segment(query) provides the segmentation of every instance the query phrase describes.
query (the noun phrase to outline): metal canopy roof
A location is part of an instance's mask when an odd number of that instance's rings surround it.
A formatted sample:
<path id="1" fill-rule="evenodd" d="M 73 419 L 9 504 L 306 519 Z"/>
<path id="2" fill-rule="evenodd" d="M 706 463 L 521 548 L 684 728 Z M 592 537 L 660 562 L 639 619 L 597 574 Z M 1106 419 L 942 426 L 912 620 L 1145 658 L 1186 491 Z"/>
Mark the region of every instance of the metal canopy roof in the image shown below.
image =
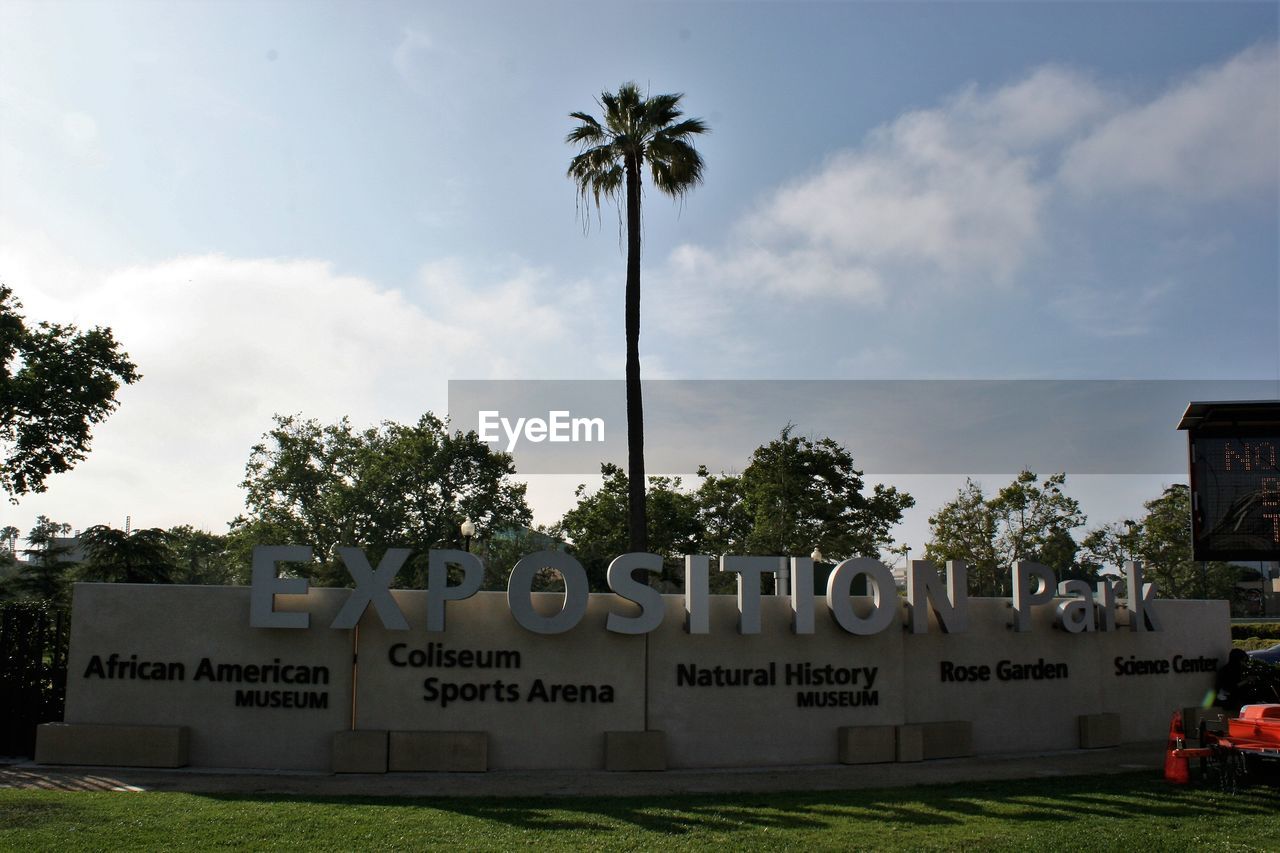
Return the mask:
<path id="1" fill-rule="evenodd" d="M 1211 401 L 1190 403 L 1177 426 L 1178 430 L 1227 429 L 1249 429 L 1280 428 L 1280 400 L 1250 400 L 1246 401 Z"/>

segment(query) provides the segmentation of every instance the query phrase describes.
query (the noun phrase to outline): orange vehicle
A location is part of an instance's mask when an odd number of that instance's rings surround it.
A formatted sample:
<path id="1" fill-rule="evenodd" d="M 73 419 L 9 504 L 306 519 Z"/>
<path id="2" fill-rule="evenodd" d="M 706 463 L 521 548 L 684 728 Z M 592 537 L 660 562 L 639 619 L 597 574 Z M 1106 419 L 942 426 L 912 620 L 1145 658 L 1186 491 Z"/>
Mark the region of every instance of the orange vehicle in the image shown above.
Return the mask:
<path id="1" fill-rule="evenodd" d="M 1181 742 L 1181 721 L 1176 717 L 1170 737 L 1170 746 L 1166 760 L 1166 777 L 1172 781 L 1185 783 L 1189 778 L 1189 759 L 1199 759 L 1204 777 L 1216 776 L 1224 790 L 1235 790 L 1242 785 L 1257 781 L 1275 780 L 1280 773 L 1280 704 L 1252 704 L 1243 706 L 1238 717 L 1226 719 L 1226 730 L 1216 730 L 1201 723 L 1200 746 L 1187 749 Z"/>

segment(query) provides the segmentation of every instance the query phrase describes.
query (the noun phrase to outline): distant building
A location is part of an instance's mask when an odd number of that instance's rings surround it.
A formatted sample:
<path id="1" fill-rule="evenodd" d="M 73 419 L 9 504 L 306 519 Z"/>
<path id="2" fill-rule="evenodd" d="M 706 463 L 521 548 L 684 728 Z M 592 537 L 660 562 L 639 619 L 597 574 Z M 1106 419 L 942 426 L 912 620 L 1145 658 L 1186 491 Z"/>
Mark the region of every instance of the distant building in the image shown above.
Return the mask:
<path id="1" fill-rule="evenodd" d="M 1236 584 L 1236 600 L 1232 602 L 1232 615 L 1237 617 L 1260 616 L 1273 617 L 1280 616 L 1280 561 L 1265 561 L 1246 565 L 1240 565 L 1240 576 Z"/>
<path id="2" fill-rule="evenodd" d="M 77 535 L 68 537 L 53 537 L 47 549 L 38 551 L 30 550 L 25 551 L 26 559 L 18 557 L 18 562 L 34 565 L 42 565 L 52 562 L 68 564 L 76 564 L 84 562 L 87 558 L 80 537 Z"/>

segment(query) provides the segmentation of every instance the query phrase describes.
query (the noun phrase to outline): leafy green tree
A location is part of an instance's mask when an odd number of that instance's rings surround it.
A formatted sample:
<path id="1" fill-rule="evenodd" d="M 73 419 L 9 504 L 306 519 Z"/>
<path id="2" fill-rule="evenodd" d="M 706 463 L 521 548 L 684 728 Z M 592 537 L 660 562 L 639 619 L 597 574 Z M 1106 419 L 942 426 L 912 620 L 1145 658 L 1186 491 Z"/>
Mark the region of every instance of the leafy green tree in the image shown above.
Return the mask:
<path id="1" fill-rule="evenodd" d="M 878 486 L 866 496 L 861 472 L 854 468 L 850 453 L 830 439 L 814 440 L 792 436 L 788 427 L 777 440 L 758 447 L 744 473 L 712 475 L 703 467 L 698 472 L 702 482 L 697 490 L 686 492 L 678 478 L 651 477 L 647 496 L 650 550 L 670 559 L 669 574 L 679 576 L 678 557 L 688 554 L 731 554 L 808 555 L 817 546 L 832 563 L 853 556 L 878 556 L 880 548 L 891 541 L 888 532 L 914 500 L 891 487 Z M 608 561 L 630 549 L 626 532 L 628 477 L 618 466 L 603 464 L 604 485 L 592 494 L 579 485 L 577 506 L 567 513 L 558 528 L 599 588 L 603 588 Z M 734 578 L 712 572 L 712 592 L 728 592 L 734 587 Z"/>
<path id="2" fill-rule="evenodd" d="M 1056 578 L 1060 581 L 1074 579 L 1092 581 L 1097 580 L 1097 570 L 1087 562 L 1079 559 L 1080 546 L 1069 531 L 1060 527 L 1053 527 L 1046 535 L 1037 552 L 1037 561 L 1054 570 Z"/>
<path id="3" fill-rule="evenodd" d="M 541 525 L 531 529 L 522 527 L 493 531 L 487 538 L 474 543 L 471 550 L 479 555 L 484 561 L 485 573 L 482 589 L 501 591 L 506 590 L 510 573 L 518 560 L 529 554 L 546 550 L 564 550 L 565 546 L 553 530 Z M 544 584 L 541 574 L 534 579 L 533 589 L 540 592 L 551 584 Z"/>
<path id="4" fill-rule="evenodd" d="M 10 588 L 12 580 L 16 575 L 19 567 L 16 555 L 16 539 L 19 534 L 19 530 L 11 526 L 7 526 L 0 530 L 0 600 L 11 597 Z"/>
<path id="5" fill-rule="evenodd" d="M 139 529 L 128 532 L 105 525 L 95 525 L 80 533 L 80 544 L 86 557 L 78 573 L 81 580 L 110 583 L 169 583 L 174 570 L 172 554 L 166 533 L 158 528 Z"/>
<path id="6" fill-rule="evenodd" d="M 298 524 L 294 523 L 278 523 L 258 518 L 250 518 L 242 515 L 230 522 L 225 541 L 225 553 L 232 584 L 250 585 L 252 577 L 252 549 L 259 545 L 298 544 L 297 537 Z M 339 567 L 332 582 L 339 585 L 347 583 L 345 572 Z M 295 572 L 295 568 L 290 564 L 279 567 L 280 574 L 287 576 Z"/>
<path id="7" fill-rule="evenodd" d="M 69 570 L 75 565 L 67 538 L 72 529 L 70 525 L 54 521 L 41 514 L 27 537 L 28 547 L 24 552 L 28 560 L 19 566 L 17 573 L 10 580 L 8 586 L 10 594 L 16 598 L 37 599 L 58 603 L 65 603 L 69 591 L 68 578 Z"/>
<path id="8" fill-rule="evenodd" d="M 630 550 L 627 524 L 629 487 L 627 474 L 620 467 L 605 462 L 600 469 L 605 482 L 596 491 L 588 493 L 584 485 L 579 485 L 575 493 L 579 502 L 563 516 L 554 532 L 570 541 L 569 551 L 584 565 L 594 591 L 607 591 L 606 572 L 612 559 Z M 651 551 L 670 559 L 696 552 L 700 542 L 697 504 L 694 495 L 680 491 L 680 478 L 651 477 L 646 495 L 648 532 L 647 539 Z"/>
<path id="9" fill-rule="evenodd" d="M 510 481 L 515 470 L 510 455 L 492 452 L 474 432 L 450 434 L 441 420 L 428 412 L 414 425 L 391 423 L 356 431 L 346 418 L 326 426 L 315 420 L 276 415 L 276 426 L 253 448 L 245 470 L 246 514 L 233 522 L 228 549 L 237 562 L 246 561 L 252 544 L 310 544 L 316 555 L 316 564 L 301 570 L 317 583 L 339 587 L 351 581 L 334 548 L 341 546 L 363 546 L 374 566 L 388 547 L 407 547 L 416 552 L 397 578 L 400 585 L 425 585 L 425 551 L 436 547 L 463 548 L 459 525 L 468 517 L 475 521 L 479 541 L 495 531 L 527 526 L 532 517 L 525 500 L 525 485 Z"/>
<path id="10" fill-rule="evenodd" d="M 5 552 L 11 555 L 17 555 L 16 543 L 20 533 L 18 528 L 10 525 L 0 528 L 0 552 Z"/>
<path id="11" fill-rule="evenodd" d="M 697 473 L 701 482 L 694 496 L 697 509 L 698 525 L 701 537 L 700 549 L 707 554 L 748 554 L 748 540 L 752 532 L 752 519 L 743 498 L 741 475 L 722 472 L 718 475 L 712 475 L 705 466 L 700 466 Z"/>
<path id="12" fill-rule="evenodd" d="M 627 241 L 627 267 L 625 301 L 626 379 L 628 434 L 628 511 L 629 551 L 648 551 L 643 443 L 643 415 L 639 361 L 640 299 L 641 205 L 644 166 L 648 165 L 654 187 L 678 201 L 703 180 L 704 162 L 692 144 L 693 138 L 709 131 L 701 119 L 683 117 L 679 105 L 682 94 L 643 96 L 635 83 L 624 83 L 616 93 L 604 92 L 598 102 L 603 111 L 603 122 L 584 112 L 570 113 L 579 123 L 565 138 L 580 151 L 571 160 L 567 175 L 577 185 L 580 202 L 600 207 L 603 198 L 617 201 L 625 193 L 625 218 Z"/>
<path id="13" fill-rule="evenodd" d="M 1086 519 L 1077 501 L 1064 493 L 1065 473 L 1050 475 L 1042 483 L 1034 472 L 1024 471 L 993 497 L 987 498 L 979 484 L 968 479 L 955 498 L 930 517 L 931 539 L 925 550 L 925 558 L 940 564 L 948 560 L 963 560 L 968 563 L 971 593 L 989 595 L 1009 594 L 1009 569 L 1017 560 L 1032 560 L 1050 566 L 1060 578 L 1091 577 L 1088 567 L 1076 561 L 1077 545 L 1070 531 L 1083 525 Z"/>
<path id="14" fill-rule="evenodd" d="M 134 365 L 116 342 L 110 329 L 96 327 L 82 333 L 74 326 L 42 322 L 30 328 L 19 310 L 22 306 L 9 287 L 0 283 L 0 446 L 5 454 L 0 471 L 0 486 L 15 503 L 18 495 L 45 491 L 48 476 L 69 470 L 87 455 L 93 426 L 103 421 L 117 406 L 115 395 L 121 383 L 132 384 L 140 378 Z"/>
<path id="15" fill-rule="evenodd" d="M 1134 520 L 1126 520 L 1122 522 L 1111 522 L 1090 530 L 1083 538 L 1080 544 L 1081 563 L 1090 567 L 1096 574 L 1106 567 L 1114 567 L 1116 571 L 1121 571 L 1127 562 L 1138 559 L 1138 540 L 1139 528 Z"/>
<path id="16" fill-rule="evenodd" d="M 967 480 L 954 499 L 941 507 L 929 520 L 931 537 L 925 548 L 924 558 L 940 565 L 949 560 L 964 560 L 969 564 L 968 577 L 971 591 L 994 594 L 1000 573 L 1007 570 L 997 549 L 997 528 L 995 516 L 980 485 L 971 479 Z"/>
<path id="17" fill-rule="evenodd" d="M 757 448 L 738 480 L 745 516 L 751 521 L 745 544 L 749 554 L 808 555 L 816 546 L 832 563 L 856 556 L 878 558 L 882 548 L 893 542 L 888 530 L 901 521 L 903 511 L 915 505 L 913 497 L 894 488 L 877 484 L 870 495 L 864 494 L 865 483 L 849 451 L 830 438 L 814 439 L 793 435 L 789 425 L 772 442 Z"/>
<path id="18" fill-rule="evenodd" d="M 231 560 L 228 537 L 197 529 L 188 524 L 168 528 L 164 533 L 170 549 L 173 566 L 171 577 L 173 583 L 203 585 L 227 585 L 242 581 Z"/>
<path id="19" fill-rule="evenodd" d="M 1211 562 L 1203 565 L 1193 559 L 1190 490 L 1186 485 L 1176 484 L 1165 489 L 1161 496 L 1144 503 L 1145 515 L 1138 521 L 1112 524 L 1091 532 L 1086 541 L 1098 558 L 1118 567 L 1130 559 L 1142 561 L 1146 577 L 1157 584 L 1160 595 L 1172 598 L 1206 598 L 1232 600 L 1240 569 L 1227 563 Z"/>

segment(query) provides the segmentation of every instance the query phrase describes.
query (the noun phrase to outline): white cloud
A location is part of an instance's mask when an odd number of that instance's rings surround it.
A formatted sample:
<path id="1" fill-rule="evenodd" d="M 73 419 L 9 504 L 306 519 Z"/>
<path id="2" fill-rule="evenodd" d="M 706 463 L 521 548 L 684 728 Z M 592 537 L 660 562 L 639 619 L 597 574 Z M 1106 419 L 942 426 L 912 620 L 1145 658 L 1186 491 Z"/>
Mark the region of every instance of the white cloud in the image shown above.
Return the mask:
<path id="1" fill-rule="evenodd" d="M 426 34 L 414 28 L 404 28 L 400 40 L 392 53 L 391 60 L 393 66 L 402 79 L 413 87 L 420 84 L 422 56 L 434 48 L 433 40 Z"/>
<path id="2" fill-rule="evenodd" d="M 506 271 L 478 271 L 454 259 L 424 265 L 420 270 L 415 301 L 447 324 L 448 348 L 458 356 L 451 375 L 460 378 L 588 378 L 598 375 L 600 363 L 596 356 L 600 327 L 600 291 L 585 281 L 559 282 L 547 271 L 517 265 Z"/>
<path id="3" fill-rule="evenodd" d="M 42 152 L 49 149 L 58 150 L 72 159 L 95 165 L 105 162 L 106 156 L 102 146 L 98 121 L 90 114 L 80 110 L 66 109 L 58 102 L 41 98 L 9 81 L 0 81 L 0 128 L 4 129 L 4 158 L 18 157 L 20 161 L 28 160 L 21 148 L 31 146 Z M 14 168 L 16 163 L 5 163 L 6 171 Z M 18 144 L 18 139 L 24 139 L 25 145 Z"/>
<path id="4" fill-rule="evenodd" d="M 0 217 L 0 272 L 4 282 L 13 288 L 23 303 L 25 314 L 42 319 L 54 311 L 60 312 L 59 321 L 81 323 L 75 301 L 79 294 L 88 292 L 99 283 L 99 273 L 79 262 L 41 231 L 25 227 L 13 219 Z M 94 325 L 92 319 L 85 324 Z"/>
<path id="5" fill-rule="evenodd" d="M 1055 310 L 1084 333 L 1097 338 L 1134 337 L 1148 334 L 1156 328 L 1157 310 L 1169 299 L 1177 295 L 1179 289 L 1173 280 L 1165 280 L 1136 289 L 1105 288 L 1079 285 L 1068 287 L 1051 300 Z"/>
<path id="6" fill-rule="evenodd" d="M 935 114 L 912 114 L 879 133 L 870 148 L 834 157 L 819 175 L 780 191 L 743 226 L 750 240 L 786 257 L 818 251 L 833 268 L 923 264 L 947 274 L 984 273 L 1004 281 L 1016 267 L 1036 235 L 1043 190 L 1034 183 L 1029 160 L 997 150 L 957 146 L 943 117 Z M 845 296 L 865 297 L 874 290 L 831 288 Z M 874 281 L 874 273 L 863 270 L 854 281 Z M 823 266 L 810 259 L 807 266 Z"/>
<path id="7" fill-rule="evenodd" d="M 1052 65 L 1038 68 L 1023 80 L 984 95 L 972 85 L 952 99 L 947 109 L 961 127 L 972 128 L 975 143 L 994 144 L 1014 150 L 1033 148 L 1069 137 L 1083 126 L 1117 107 L 1117 98 L 1102 90 L 1094 81 L 1072 70 Z"/>
<path id="8" fill-rule="evenodd" d="M 883 306 L 904 301 L 917 307 L 939 292 L 980 291 L 1021 283 L 1034 260 L 1042 269 L 1062 247 L 1053 202 L 1066 189 L 1087 194 L 1152 188 L 1181 194 L 1186 205 L 1276 186 L 1280 73 L 1273 45 L 1248 50 L 1175 86 L 1148 103 L 1132 104 L 1119 91 L 1071 69 L 1043 65 L 1011 84 L 991 90 L 968 84 L 935 108 L 910 111 L 874 129 L 857 145 L 834 153 L 816 172 L 770 192 L 755 210 L 741 218 L 722 247 L 682 245 L 667 260 L 674 279 L 717 290 L 740 289 L 807 299 L 823 296 L 861 305 Z M 1072 295 L 1059 300 L 1068 316 L 1095 317 L 1114 299 L 1067 284 Z M 1159 301 L 1162 290 L 1124 296 L 1148 309 Z M 1114 333 L 1135 334 L 1148 328 L 1140 323 Z"/>
<path id="9" fill-rule="evenodd" d="M 756 286 L 771 292 L 800 296 L 814 296 L 835 293 L 845 298 L 865 302 L 879 302 L 882 297 L 881 282 L 872 270 L 858 266 L 841 264 L 835 254 L 814 246 L 798 245 L 792 246 L 776 245 L 768 246 L 753 242 L 729 252 L 717 253 L 691 245 L 679 246 L 668 259 L 671 276 L 678 282 L 698 282 L 701 290 L 714 293 L 727 286 Z M 700 316 L 698 322 L 705 322 L 705 316 Z M 677 291 L 689 289 L 676 286 Z"/>
<path id="10" fill-rule="evenodd" d="M 1280 54 L 1273 44 L 1250 49 L 1215 67 L 1203 69 L 1150 102 L 1118 113 L 1068 150 L 1061 171 L 1062 181 L 1075 192 L 1086 195 L 1107 195 L 1147 189 L 1201 199 L 1219 199 L 1259 191 L 1273 193 L 1277 184 L 1280 143 Z"/>
<path id="11" fill-rule="evenodd" d="M 404 293 L 312 260 L 238 259 L 209 254 L 95 274 L 79 271 L 72 289 L 62 283 L 63 266 L 40 264 L 38 257 L 19 264 L 25 278 L 18 290 L 30 318 L 110 326 L 143 375 L 142 381 L 119 392 L 120 409 L 95 430 L 94 449 L 74 471 L 51 480 L 49 493 L 22 500 L 20 528 L 41 512 L 81 527 L 100 522 L 122 523 L 126 513 L 145 526 L 190 522 L 217 530 L 242 509 L 239 483 L 250 448 L 270 426 L 272 413 L 298 413 L 330 422 L 346 414 L 361 426 L 387 419 L 409 422 L 427 410 L 445 414 L 447 379 L 598 376 L 592 290 L 581 283 L 555 287 L 546 274 L 513 261 L 502 268 L 479 272 L 455 261 L 424 266 L 417 289 Z M 0 246 L 0 258 L 18 261 L 26 255 L 21 246 Z"/>
<path id="12" fill-rule="evenodd" d="M 684 246 L 671 257 L 675 272 L 719 279 L 725 286 L 742 286 L 808 297 L 826 295 L 864 304 L 884 304 L 891 281 L 1008 282 L 1040 243 L 1042 209 L 1050 189 L 1038 175 L 1037 148 L 1059 141 L 1105 109 L 1109 98 L 1085 78 L 1057 68 L 1041 68 L 1014 84 L 986 93 L 970 85 L 936 109 L 909 112 L 871 132 L 862 145 L 833 154 L 818 172 L 773 192 L 739 224 L 728 246 L 719 252 Z"/>
<path id="13" fill-rule="evenodd" d="M 99 134 L 97 122 L 90 115 L 80 112 L 71 112 L 63 115 L 61 121 L 60 138 L 65 150 L 74 157 L 93 163 L 100 162 L 105 158 L 99 146 Z"/>

